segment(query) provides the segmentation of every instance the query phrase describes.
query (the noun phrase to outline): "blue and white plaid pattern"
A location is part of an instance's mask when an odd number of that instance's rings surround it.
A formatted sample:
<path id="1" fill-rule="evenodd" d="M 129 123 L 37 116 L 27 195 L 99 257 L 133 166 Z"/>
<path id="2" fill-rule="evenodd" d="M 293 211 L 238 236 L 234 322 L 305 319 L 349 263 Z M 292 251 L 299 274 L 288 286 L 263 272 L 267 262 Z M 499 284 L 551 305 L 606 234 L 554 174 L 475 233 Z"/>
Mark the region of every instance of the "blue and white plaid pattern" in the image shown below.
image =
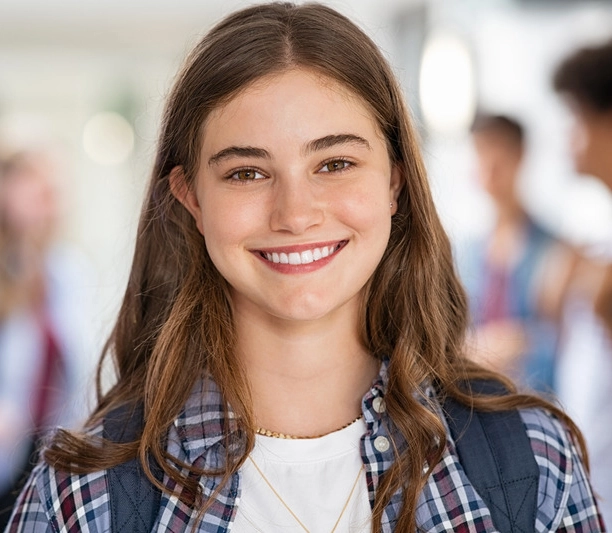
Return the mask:
<path id="1" fill-rule="evenodd" d="M 592 492 L 575 448 L 562 424 L 544 411 L 531 409 L 521 412 L 540 471 L 536 532 L 552 531 L 584 533 L 605 531 Z M 110 514 L 106 476 L 101 472 L 85 475 L 69 475 L 58 472 L 48 465 L 42 464 L 35 469 L 21 495 L 7 531 L 11 533 L 75 533 L 83 531 L 99 533 L 110 531 Z M 467 478 L 458 459 L 452 439 L 448 435 L 446 449 L 441 462 L 434 469 L 418 501 L 417 520 L 419 531 L 436 532 L 483 533 L 496 531 L 488 509 Z M 234 420 L 224 421 L 222 397 L 212 382 L 206 382 L 207 390 L 202 385 L 194 391 L 183 411 L 170 430 L 168 451 L 184 463 L 209 468 L 222 466 L 223 425 Z M 377 438 L 387 436 L 387 428 L 392 426 L 373 406 L 383 398 L 387 381 L 386 368 L 384 363 L 378 378 L 361 403 L 368 431 L 362 438 L 361 447 L 370 495 L 372 501 L 380 478 L 393 462 L 393 447 L 381 452 L 374 444 Z M 224 533 L 229 531 L 240 497 L 240 472 L 219 493 L 194 531 L 209 533 Z M 163 494 L 154 531 L 189 532 L 196 521 L 198 512 L 183 503 L 175 496 Z M 382 526 L 385 533 L 394 532 L 402 498 L 398 492 L 385 509 Z M 209 495 L 218 487 L 219 479 L 211 477 L 201 480 L 205 495 Z M 176 488 L 169 478 L 165 478 L 165 484 L 171 490 Z M 406 445 L 397 439 L 400 448 Z"/>

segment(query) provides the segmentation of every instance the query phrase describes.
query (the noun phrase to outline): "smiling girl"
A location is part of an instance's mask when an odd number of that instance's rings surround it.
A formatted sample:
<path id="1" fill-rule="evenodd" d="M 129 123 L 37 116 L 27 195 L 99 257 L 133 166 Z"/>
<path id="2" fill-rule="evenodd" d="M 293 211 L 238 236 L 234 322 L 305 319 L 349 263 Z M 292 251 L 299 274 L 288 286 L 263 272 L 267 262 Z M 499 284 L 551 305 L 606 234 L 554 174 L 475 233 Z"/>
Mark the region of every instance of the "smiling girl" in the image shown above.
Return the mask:
<path id="1" fill-rule="evenodd" d="M 517 394 L 510 383 L 463 358 L 463 337 L 467 320 L 465 296 L 455 274 L 449 243 L 436 214 L 414 133 L 398 85 L 380 51 L 364 33 L 339 13 L 320 5 L 265 4 L 240 11 L 220 22 L 194 49 L 169 96 L 153 174 L 140 225 L 132 271 L 120 315 L 108 346 L 117 367 L 117 383 L 104 394 L 84 433 L 57 432 L 22 494 L 9 531 L 101 531 L 130 529 L 111 493 L 119 466 L 129 461 L 161 491 L 149 523 L 144 511 L 135 513 L 151 530 L 226 532 L 320 532 L 497 531 L 489 508 L 466 474 L 442 407 L 446 398 L 492 413 L 518 409 L 539 480 L 537 507 L 529 518 L 538 531 L 600 531 L 602 527 L 581 459 L 586 457 L 579 432 L 565 414 L 535 397 Z M 473 395 L 469 383 L 478 378 L 504 383 L 508 395 Z M 109 438 L 108 421 L 118 420 L 130 438 Z M 136 482 L 126 495 L 148 506 Z"/>

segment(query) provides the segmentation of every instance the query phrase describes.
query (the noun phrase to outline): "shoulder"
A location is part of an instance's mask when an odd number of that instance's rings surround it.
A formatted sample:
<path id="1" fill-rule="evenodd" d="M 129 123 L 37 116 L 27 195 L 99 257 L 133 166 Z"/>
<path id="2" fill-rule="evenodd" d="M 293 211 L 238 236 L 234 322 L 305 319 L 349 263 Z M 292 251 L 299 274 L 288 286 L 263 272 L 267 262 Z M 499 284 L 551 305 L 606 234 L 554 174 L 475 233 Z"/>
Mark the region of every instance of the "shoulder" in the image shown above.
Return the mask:
<path id="1" fill-rule="evenodd" d="M 485 442 L 491 438 L 502 439 L 500 445 L 491 448 L 495 455 L 493 464 L 485 451 L 490 448 L 483 443 L 483 449 L 473 450 L 474 442 L 469 445 L 470 469 L 460 457 L 467 451 L 464 445 L 462 454 L 454 439 L 452 432 L 447 425 L 447 446 L 442 459 L 433 469 L 421 496 L 417 508 L 418 524 L 428 531 L 445 531 L 478 525 L 480 531 L 494 531 L 493 516 L 497 514 L 487 505 L 495 505 L 499 495 L 483 495 L 476 487 L 494 480 L 481 469 L 501 467 L 503 477 L 509 476 L 509 483 L 513 485 L 516 473 L 513 465 L 526 452 L 515 450 L 515 441 L 504 430 L 506 416 L 504 412 L 486 414 L 498 414 L 501 424 L 475 425 L 486 432 L 486 439 L 479 438 L 478 442 Z M 527 409 L 518 411 L 527 437 L 526 445 L 530 447 L 533 454 L 537 489 L 534 513 L 535 531 L 544 531 L 593 533 L 605 531 L 582 461 L 570 433 L 561 421 L 544 409 Z M 503 498 L 514 507 L 518 505 L 523 510 L 523 499 L 530 496 L 528 492 L 513 490 L 507 482 L 503 491 Z"/>
<path id="2" fill-rule="evenodd" d="M 55 532 L 59 531 L 57 524 L 52 522 L 46 512 L 43 503 L 43 498 L 37 487 L 36 481 L 39 475 L 42 466 L 40 465 L 33 470 L 16 503 L 10 520 L 6 529 L 6 533 L 16 533 Z"/>
<path id="3" fill-rule="evenodd" d="M 40 463 L 34 470 L 20 495 L 11 519 L 7 532 L 12 533 L 75 531 L 84 531 L 95 532 L 110 531 L 110 514 L 105 472 L 101 471 L 89 474 L 70 474 L 58 471 L 45 463 Z"/>
<path id="4" fill-rule="evenodd" d="M 527 409 L 520 412 L 540 473 L 538 493 L 538 505 L 536 520 L 536 531 L 573 531 L 577 530 L 587 532 L 603 531 L 601 520 L 582 460 L 574 443 L 573 439 L 565 425 L 553 415 L 542 409 Z"/>
<path id="5" fill-rule="evenodd" d="M 15 507 L 8 532 L 13 533 L 71 531 L 88 531 L 93 533 L 105 531 L 110 531 L 110 514 L 109 499 L 106 470 L 101 470 L 86 474 L 70 473 L 58 470 L 43 461 L 36 466 L 21 493 Z M 96 427 L 90 432 L 95 436 L 101 431 L 101 427 Z"/>
<path id="6" fill-rule="evenodd" d="M 475 276 L 481 268 L 484 261 L 484 253 L 486 249 L 487 237 L 482 236 L 478 238 L 466 238 L 453 242 L 453 253 L 456 266 L 461 276 Z"/>
<path id="7" fill-rule="evenodd" d="M 529 216 L 526 222 L 526 227 L 528 231 L 530 238 L 537 241 L 544 243 L 549 242 L 547 243 L 561 242 L 551 231 L 541 224 L 530 217 Z"/>
<path id="8" fill-rule="evenodd" d="M 85 253 L 78 249 L 69 245 L 60 243 L 55 243 L 48 251 L 45 262 L 46 272 L 49 278 L 49 281 L 61 283 L 78 283 L 79 288 L 82 286 L 87 286 L 95 281 L 95 270 L 90 260 Z"/>

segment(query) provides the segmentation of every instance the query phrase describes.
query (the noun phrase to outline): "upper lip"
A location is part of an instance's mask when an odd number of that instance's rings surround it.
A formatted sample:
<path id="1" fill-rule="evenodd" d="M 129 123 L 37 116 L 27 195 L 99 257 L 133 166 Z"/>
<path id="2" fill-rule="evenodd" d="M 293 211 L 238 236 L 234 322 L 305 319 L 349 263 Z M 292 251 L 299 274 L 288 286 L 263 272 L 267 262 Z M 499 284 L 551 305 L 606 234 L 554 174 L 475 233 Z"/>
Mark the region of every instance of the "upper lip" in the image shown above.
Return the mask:
<path id="1" fill-rule="evenodd" d="M 335 240 L 333 241 L 328 241 L 313 243 L 291 245 L 274 247 L 258 248 L 252 249 L 253 252 L 272 253 L 300 253 L 304 251 L 331 246 L 336 246 L 348 242 L 345 240 Z"/>

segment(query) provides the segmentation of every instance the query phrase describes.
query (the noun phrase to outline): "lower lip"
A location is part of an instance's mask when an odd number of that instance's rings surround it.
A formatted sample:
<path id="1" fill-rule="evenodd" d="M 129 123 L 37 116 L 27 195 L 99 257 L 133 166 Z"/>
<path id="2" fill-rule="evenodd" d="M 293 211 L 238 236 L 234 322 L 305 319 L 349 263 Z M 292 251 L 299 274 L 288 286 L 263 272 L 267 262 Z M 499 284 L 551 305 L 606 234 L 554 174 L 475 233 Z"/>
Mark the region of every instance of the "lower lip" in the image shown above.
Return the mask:
<path id="1" fill-rule="evenodd" d="M 285 274 L 302 274 L 312 272 L 321 269 L 330 263 L 341 252 L 344 247 L 344 243 L 340 248 L 336 250 L 333 254 L 310 263 L 295 265 L 284 263 L 275 263 L 264 258 L 259 252 L 255 252 L 256 257 L 260 259 L 264 264 L 273 270 Z"/>

